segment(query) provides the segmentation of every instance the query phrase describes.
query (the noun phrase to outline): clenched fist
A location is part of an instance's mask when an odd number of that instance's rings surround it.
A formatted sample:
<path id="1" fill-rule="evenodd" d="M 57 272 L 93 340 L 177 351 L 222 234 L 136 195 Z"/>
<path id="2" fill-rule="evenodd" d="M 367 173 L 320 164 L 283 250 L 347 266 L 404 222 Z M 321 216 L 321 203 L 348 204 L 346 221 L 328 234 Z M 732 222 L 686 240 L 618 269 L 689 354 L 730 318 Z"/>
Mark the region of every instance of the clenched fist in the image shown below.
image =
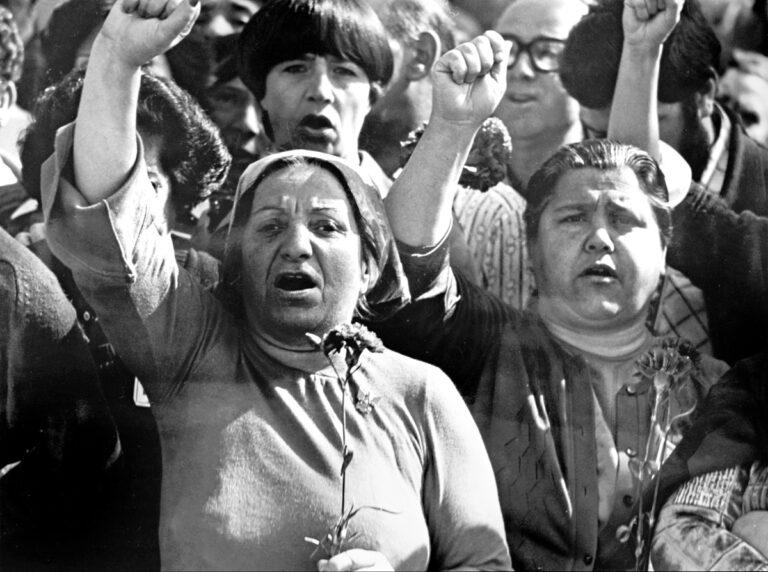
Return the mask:
<path id="1" fill-rule="evenodd" d="M 433 71 L 433 106 L 431 123 L 436 119 L 441 121 L 478 128 L 487 117 L 495 110 L 506 90 L 506 64 L 509 50 L 509 46 L 499 34 L 493 31 L 488 31 L 469 42 L 464 43 L 446 53 L 438 60 Z"/>
<path id="2" fill-rule="evenodd" d="M 112 8 L 101 31 L 101 48 L 108 50 L 111 56 L 117 58 L 126 65 L 138 67 L 177 44 L 188 34 L 200 11 L 199 0 L 118 0 Z"/>

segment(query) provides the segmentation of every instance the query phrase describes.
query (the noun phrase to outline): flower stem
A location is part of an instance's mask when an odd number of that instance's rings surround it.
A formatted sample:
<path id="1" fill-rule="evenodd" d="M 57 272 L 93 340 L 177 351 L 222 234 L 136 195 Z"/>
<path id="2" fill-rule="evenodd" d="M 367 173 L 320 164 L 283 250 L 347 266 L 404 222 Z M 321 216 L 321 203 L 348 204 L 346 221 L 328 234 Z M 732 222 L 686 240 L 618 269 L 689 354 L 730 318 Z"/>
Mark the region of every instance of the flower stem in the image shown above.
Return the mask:
<path id="1" fill-rule="evenodd" d="M 341 514 L 345 516 L 346 500 L 346 473 L 347 471 L 346 460 L 348 452 L 346 441 L 347 433 L 347 413 L 346 409 L 347 389 L 349 382 L 349 374 L 342 385 L 342 476 Z"/>

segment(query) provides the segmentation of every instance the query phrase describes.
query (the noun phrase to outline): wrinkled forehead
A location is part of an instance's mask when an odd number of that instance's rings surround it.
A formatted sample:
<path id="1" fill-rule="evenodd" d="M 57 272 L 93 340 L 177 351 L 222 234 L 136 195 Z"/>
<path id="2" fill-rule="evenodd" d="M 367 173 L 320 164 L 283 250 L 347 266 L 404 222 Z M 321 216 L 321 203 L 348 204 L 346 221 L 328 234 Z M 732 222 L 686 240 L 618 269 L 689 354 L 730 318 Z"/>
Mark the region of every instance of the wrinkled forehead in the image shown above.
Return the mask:
<path id="1" fill-rule="evenodd" d="M 290 203 L 316 206 L 323 204 L 339 206 L 349 205 L 349 198 L 343 185 L 333 173 L 319 165 L 311 164 L 300 164 L 296 165 L 288 165 L 266 176 L 254 190 L 252 211 L 266 204 L 282 204 Z"/>
<path id="2" fill-rule="evenodd" d="M 545 36 L 565 40 L 570 31 L 587 12 L 587 5 L 580 0 L 514 0 L 501 15 L 493 28 L 501 34 L 513 34 L 526 42 L 538 36 Z"/>
<path id="3" fill-rule="evenodd" d="M 651 214 L 652 208 L 649 200 L 633 170 L 626 165 L 619 168 L 601 169 L 589 167 L 568 170 L 561 175 L 551 194 L 547 208 L 553 210 L 564 208 L 594 209 L 610 206 L 619 207 L 630 210 L 639 214 Z"/>

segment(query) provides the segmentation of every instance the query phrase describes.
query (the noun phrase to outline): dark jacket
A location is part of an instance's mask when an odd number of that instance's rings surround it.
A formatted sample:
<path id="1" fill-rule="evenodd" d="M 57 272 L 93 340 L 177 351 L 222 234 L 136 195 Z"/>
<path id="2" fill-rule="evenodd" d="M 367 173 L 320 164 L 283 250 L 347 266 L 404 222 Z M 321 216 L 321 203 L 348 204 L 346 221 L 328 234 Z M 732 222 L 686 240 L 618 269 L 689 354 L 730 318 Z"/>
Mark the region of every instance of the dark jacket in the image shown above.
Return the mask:
<path id="1" fill-rule="evenodd" d="M 57 569 L 78 568 L 97 565 L 94 547 L 100 544 L 99 518 L 103 509 L 113 468 L 120 454 L 120 445 L 115 427 L 100 386 L 96 370 L 74 310 L 51 273 L 37 258 L 0 229 L 0 569 L 53 567 Z"/>
<path id="2" fill-rule="evenodd" d="M 728 108 L 723 108 L 732 123 L 728 148 L 729 154 L 729 159 L 721 194 L 729 207 L 737 213 L 748 210 L 760 216 L 768 216 L 768 149 L 748 136 L 738 116 Z"/>
<path id="3" fill-rule="evenodd" d="M 750 210 L 737 214 L 721 199 L 706 192 L 699 185 L 694 185 L 685 200 L 673 210 L 673 224 L 675 229 L 668 253 L 668 264 L 682 272 L 704 292 L 709 321 L 710 334 L 714 356 L 731 364 L 762 351 L 768 338 L 768 218 L 754 215 Z"/>

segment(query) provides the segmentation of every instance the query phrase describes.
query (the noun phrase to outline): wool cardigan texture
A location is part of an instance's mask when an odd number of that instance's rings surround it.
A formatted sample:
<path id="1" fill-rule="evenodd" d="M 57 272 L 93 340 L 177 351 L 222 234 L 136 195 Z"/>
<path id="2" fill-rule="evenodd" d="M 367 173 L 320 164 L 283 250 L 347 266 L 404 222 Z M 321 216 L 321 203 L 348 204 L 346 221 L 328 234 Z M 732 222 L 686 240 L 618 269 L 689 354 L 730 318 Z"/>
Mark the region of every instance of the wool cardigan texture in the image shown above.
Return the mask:
<path id="1" fill-rule="evenodd" d="M 450 376 L 469 405 L 489 453 L 495 473 L 508 542 L 515 570 L 591 570 L 597 568 L 629 569 L 634 566 L 633 546 L 616 542 L 616 527 L 629 522 L 638 499 L 626 500 L 617 493 L 610 520 L 601 528 L 598 517 L 598 463 L 595 412 L 592 382 L 597 373 L 582 356 L 568 350 L 551 335 L 537 314 L 515 311 L 447 266 L 448 240 L 430 248 L 414 248 L 404 244 L 398 245 L 414 302 L 383 324 L 372 324 L 388 345 L 416 358 L 438 365 Z M 629 381 L 616 395 L 616 423 L 613 445 L 620 451 L 641 451 L 649 431 L 652 394 L 649 381 L 633 384 Z M 724 370 L 724 363 L 704 357 L 701 378 L 694 382 L 696 395 L 701 398 Z"/>

